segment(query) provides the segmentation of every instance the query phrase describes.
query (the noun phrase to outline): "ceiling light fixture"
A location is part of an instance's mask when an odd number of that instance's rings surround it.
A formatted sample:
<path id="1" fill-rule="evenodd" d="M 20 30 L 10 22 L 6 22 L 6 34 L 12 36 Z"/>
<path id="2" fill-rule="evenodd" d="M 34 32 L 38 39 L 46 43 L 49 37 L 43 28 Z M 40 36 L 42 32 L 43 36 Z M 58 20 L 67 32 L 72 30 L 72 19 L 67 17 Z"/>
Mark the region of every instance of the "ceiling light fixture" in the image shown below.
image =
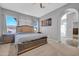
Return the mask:
<path id="1" fill-rule="evenodd" d="M 40 8 L 45 8 L 45 7 L 41 2 L 40 4 Z"/>
<path id="2" fill-rule="evenodd" d="M 42 4 L 44 3 L 39 3 L 39 5 L 40 8 L 44 8 L 46 7 Z M 38 3 L 33 3 L 33 5 L 34 5 L 38 4 Z"/>

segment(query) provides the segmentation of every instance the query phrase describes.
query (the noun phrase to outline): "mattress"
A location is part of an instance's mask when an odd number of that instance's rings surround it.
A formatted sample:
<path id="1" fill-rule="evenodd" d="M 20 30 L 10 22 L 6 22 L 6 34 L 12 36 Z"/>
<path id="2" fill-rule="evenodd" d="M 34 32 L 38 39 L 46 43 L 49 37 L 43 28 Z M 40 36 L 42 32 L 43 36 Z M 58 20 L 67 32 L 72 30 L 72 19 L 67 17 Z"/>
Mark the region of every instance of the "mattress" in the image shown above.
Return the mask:
<path id="1" fill-rule="evenodd" d="M 21 44 L 23 42 L 29 41 L 37 39 L 44 37 L 46 37 L 46 34 L 38 33 L 18 33 L 20 34 L 16 34 L 15 37 L 15 44 Z"/>

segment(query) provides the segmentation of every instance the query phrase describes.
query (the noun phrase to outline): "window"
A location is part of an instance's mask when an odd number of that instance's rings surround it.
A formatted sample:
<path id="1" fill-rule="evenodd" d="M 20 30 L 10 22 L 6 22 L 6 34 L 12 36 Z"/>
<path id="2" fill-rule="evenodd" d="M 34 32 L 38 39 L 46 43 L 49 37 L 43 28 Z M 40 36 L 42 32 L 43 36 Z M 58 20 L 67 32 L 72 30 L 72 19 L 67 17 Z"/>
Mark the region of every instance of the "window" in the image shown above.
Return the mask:
<path id="1" fill-rule="evenodd" d="M 36 21 L 33 26 L 34 26 L 34 31 L 37 31 L 38 29 L 38 21 Z"/>
<path id="2" fill-rule="evenodd" d="M 6 16 L 6 20 L 7 30 L 8 33 L 16 33 L 16 29 L 17 23 L 16 18 L 15 18 L 11 16 Z"/>
<path id="3" fill-rule="evenodd" d="M 67 21 L 66 23 L 67 18 L 67 14 L 66 14 L 62 16 L 61 21 L 61 36 L 64 37 L 66 36 L 66 31 Z"/>

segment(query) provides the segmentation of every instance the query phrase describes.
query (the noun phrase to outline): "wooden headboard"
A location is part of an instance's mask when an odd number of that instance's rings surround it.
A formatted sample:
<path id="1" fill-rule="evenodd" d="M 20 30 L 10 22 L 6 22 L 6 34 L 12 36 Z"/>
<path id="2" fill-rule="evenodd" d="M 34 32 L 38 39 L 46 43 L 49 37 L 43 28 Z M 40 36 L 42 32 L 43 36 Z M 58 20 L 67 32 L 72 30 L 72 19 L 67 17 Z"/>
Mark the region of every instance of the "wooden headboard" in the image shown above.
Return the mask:
<path id="1" fill-rule="evenodd" d="M 31 26 L 27 25 L 23 25 L 21 26 L 17 26 L 16 28 L 16 32 L 34 32 L 34 28 Z"/>

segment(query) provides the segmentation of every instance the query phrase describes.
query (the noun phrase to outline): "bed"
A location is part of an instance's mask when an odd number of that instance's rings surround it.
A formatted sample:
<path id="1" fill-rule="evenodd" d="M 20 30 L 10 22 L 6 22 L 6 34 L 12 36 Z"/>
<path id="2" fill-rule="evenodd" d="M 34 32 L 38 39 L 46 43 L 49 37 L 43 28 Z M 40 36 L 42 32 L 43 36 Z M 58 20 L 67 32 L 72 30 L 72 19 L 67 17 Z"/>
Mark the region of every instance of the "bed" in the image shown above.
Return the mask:
<path id="1" fill-rule="evenodd" d="M 17 55 L 19 55 L 25 52 L 29 51 L 42 45 L 47 44 L 47 36 L 45 34 L 41 33 L 35 33 L 32 26 L 24 25 L 20 26 L 17 26 L 16 29 L 17 32 L 15 36 L 15 44 L 16 44 L 18 48 L 17 49 L 18 53 L 17 51 Z"/>

